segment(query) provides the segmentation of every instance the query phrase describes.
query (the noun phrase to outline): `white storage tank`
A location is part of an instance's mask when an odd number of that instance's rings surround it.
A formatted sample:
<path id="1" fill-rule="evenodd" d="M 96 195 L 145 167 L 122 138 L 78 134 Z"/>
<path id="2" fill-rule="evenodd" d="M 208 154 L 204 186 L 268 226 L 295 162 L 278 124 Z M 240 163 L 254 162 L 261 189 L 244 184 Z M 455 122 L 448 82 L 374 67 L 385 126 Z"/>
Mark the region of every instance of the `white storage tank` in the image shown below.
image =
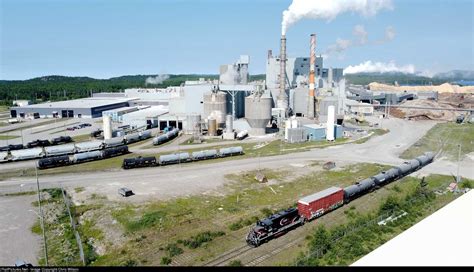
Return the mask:
<path id="1" fill-rule="evenodd" d="M 209 118 L 208 121 L 208 135 L 211 136 L 216 136 L 217 134 L 217 120 L 213 118 Z"/>
<path id="2" fill-rule="evenodd" d="M 110 116 L 108 115 L 103 115 L 103 131 L 104 139 L 106 140 L 112 138 L 112 120 Z"/>

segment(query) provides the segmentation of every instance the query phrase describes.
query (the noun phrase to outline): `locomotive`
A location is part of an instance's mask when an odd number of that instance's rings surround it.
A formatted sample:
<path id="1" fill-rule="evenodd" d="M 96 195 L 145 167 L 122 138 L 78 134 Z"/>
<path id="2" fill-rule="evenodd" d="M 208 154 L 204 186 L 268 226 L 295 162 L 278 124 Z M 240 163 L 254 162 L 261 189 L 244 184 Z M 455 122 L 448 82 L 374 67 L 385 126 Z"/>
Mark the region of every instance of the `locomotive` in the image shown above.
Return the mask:
<path id="1" fill-rule="evenodd" d="M 179 153 L 163 155 L 159 156 L 158 159 L 154 157 L 147 157 L 127 158 L 123 160 L 122 168 L 127 169 L 144 167 L 153 166 L 162 166 L 171 164 L 184 163 L 203 160 L 219 158 L 224 158 L 224 157 L 240 155 L 244 154 L 243 149 L 241 146 L 234 147 L 222 148 L 218 150 L 205 150 L 193 152 L 192 151 L 191 155 L 187 152 L 183 152 Z"/>
<path id="2" fill-rule="evenodd" d="M 430 152 L 426 153 L 402 164 L 351 185 L 344 188 L 340 188 L 334 186 L 303 198 L 297 202 L 297 208 L 291 208 L 280 212 L 262 220 L 257 221 L 256 225 L 252 227 L 245 239 L 248 245 L 256 247 L 264 243 L 285 233 L 291 229 L 302 225 L 306 222 L 312 220 L 321 216 L 344 205 L 357 198 L 416 171 L 432 162 L 434 158 L 434 153 Z"/>

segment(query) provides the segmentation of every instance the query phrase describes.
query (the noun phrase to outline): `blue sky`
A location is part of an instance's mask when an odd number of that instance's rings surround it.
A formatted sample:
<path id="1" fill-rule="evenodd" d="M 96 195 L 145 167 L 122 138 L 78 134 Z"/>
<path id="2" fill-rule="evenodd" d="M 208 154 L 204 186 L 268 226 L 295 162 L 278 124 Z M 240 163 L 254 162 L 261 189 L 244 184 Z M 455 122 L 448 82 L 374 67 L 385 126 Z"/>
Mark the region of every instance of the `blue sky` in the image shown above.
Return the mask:
<path id="1" fill-rule="evenodd" d="M 278 54 L 282 12 L 290 5 L 291 0 L 113 0 L 0 0 L 0 79 L 25 79 L 47 75 L 88 76 L 98 78 L 106 78 L 123 75 L 170 73 L 218 73 L 219 65 L 235 62 L 241 53 L 251 56 L 250 73 L 265 73 L 266 50 L 273 49 L 274 54 Z M 309 54 L 309 33 L 318 33 L 317 53 L 325 53 L 328 47 L 339 39 L 354 39 L 352 32 L 355 25 L 362 25 L 367 32 L 369 41 L 366 45 L 349 47 L 342 54 L 331 54 L 325 62 L 325 66 L 344 67 L 361 63 L 368 60 L 380 62 L 394 61 L 398 66 L 413 64 L 418 71 L 440 72 L 455 69 L 474 69 L 473 32 L 474 0 L 393 0 L 393 10 L 381 11 L 373 17 L 365 18 L 356 14 L 346 13 L 329 22 L 318 20 L 303 19 L 291 27 L 287 33 L 289 56 L 305 56 Z M 393 40 L 377 45 L 373 41 L 382 39 L 387 26 L 392 26 L 396 34 Z"/>

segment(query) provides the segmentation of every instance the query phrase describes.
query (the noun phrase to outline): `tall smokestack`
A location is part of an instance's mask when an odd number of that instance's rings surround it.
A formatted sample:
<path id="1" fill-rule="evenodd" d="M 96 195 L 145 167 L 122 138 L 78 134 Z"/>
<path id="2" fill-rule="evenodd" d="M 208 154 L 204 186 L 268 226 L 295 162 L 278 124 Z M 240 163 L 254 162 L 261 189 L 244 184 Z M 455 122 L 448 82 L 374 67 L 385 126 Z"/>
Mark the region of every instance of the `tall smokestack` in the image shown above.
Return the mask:
<path id="1" fill-rule="evenodd" d="M 310 64 L 309 85 L 308 110 L 307 117 L 310 118 L 314 118 L 315 116 L 315 63 L 316 57 L 315 53 L 316 41 L 316 34 L 311 34 L 310 39 Z"/>
<path id="2" fill-rule="evenodd" d="M 288 98 L 285 91 L 286 71 L 286 36 L 282 34 L 281 38 L 280 49 L 280 72 L 279 87 L 280 91 L 279 95 L 277 99 L 277 107 L 287 109 L 288 107 Z"/>

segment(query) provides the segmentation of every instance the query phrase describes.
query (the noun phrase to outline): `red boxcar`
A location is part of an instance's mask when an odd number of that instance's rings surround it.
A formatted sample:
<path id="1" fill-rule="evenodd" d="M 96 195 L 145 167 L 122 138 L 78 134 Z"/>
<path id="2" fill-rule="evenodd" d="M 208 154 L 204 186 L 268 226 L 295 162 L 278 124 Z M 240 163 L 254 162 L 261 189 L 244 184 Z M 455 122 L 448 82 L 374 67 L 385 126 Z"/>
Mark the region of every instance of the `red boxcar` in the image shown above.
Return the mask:
<path id="1" fill-rule="evenodd" d="M 318 217 L 328 212 L 337 208 L 343 204 L 344 192 L 342 188 L 336 187 L 332 187 L 319 192 L 305 197 L 299 200 L 297 204 L 299 214 L 305 218 L 306 220 L 310 220 L 314 218 Z"/>

